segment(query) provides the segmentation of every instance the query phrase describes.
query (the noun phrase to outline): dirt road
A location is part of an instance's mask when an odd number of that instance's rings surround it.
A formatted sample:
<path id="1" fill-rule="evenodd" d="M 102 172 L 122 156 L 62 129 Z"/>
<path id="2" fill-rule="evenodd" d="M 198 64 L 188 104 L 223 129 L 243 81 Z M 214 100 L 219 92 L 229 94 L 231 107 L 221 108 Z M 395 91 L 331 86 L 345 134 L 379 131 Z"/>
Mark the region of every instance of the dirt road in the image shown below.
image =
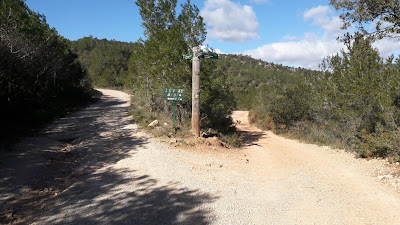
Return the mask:
<path id="1" fill-rule="evenodd" d="M 37 137 L 27 139 L 15 147 L 16 152 L 1 159 L 2 186 L 6 181 L 10 184 L 1 188 L 0 204 L 10 209 L 2 216 L 8 218 L 20 214 L 18 204 L 35 192 L 47 196 L 36 206 L 40 208 L 32 211 L 35 215 L 19 222 L 39 224 L 312 224 L 400 224 L 400 196 L 392 186 L 385 185 L 377 176 L 376 170 L 387 166 L 383 161 L 355 159 L 351 154 L 313 145 L 304 144 L 277 136 L 270 132 L 263 132 L 247 124 L 247 112 L 235 112 L 233 117 L 241 122 L 238 127 L 246 137 L 246 146 L 243 150 L 195 147 L 188 149 L 176 148 L 165 142 L 142 133 L 128 116 L 129 96 L 118 91 L 100 90 L 105 94 L 101 101 L 83 111 L 56 122 Z M 36 154 L 40 171 L 61 168 L 65 169 L 49 175 L 52 180 L 46 189 L 42 179 L 36 178 L 40 183 L 18 181 L 18 174 L 26 174 L 26 169 L 6 163 L 4 159 L 23 159 L 23 149 L 28 147 Z M 45 163 L 40 164 L 40 157 L 46 159 Z M 10 187 L 15 183 L 18 191 Z M 57 185 L 50 187 L 57 180 Z M 33 180 L 26 176 L 25 180 Z"/>
<path id="2" fill-rule="evenodd" d="M 383 185 L 377 175 L 379 168 L 384 167 L 385 162 L 381 160 L 368 160 L 357 159 L 350 153 L 319 146 L 301 143 L 278 136 L 270 132 L 264 132 L 250 125 L 247 120 L 248 112 L 235 112 L 233 117 L 242 122 L 237 126 L 241 130 L 246 131 L 247 135 L 256 136 L 256 140 L 244 149 L 253 164 L 252 173 L 268 178 L 269 183 L 273 188 L 265 195 L 270 196 L 278 195 L 288 205 L 281 205 L 276 216 L 277 223 L 294 224 L 399 224 L 400 218 L 397 212 L 400 208 L 400 199 L 398 194 L 394 192 L 394 187 Z"/>

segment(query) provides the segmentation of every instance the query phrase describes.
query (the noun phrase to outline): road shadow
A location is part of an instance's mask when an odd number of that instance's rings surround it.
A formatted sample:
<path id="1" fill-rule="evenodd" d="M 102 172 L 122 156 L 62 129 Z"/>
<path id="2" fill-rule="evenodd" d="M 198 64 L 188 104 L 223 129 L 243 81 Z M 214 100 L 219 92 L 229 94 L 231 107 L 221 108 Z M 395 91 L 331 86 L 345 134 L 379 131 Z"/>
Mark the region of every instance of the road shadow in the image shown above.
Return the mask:
<path id="1" fill-rule="evenodd" d="M 47 212 L 43 214 L 42 219 L 36 222 L 40 224 L 144 224 L 209 224 L 209 218 L 212 217 L 211 213 L 201 205 L 214 201 L 214 197 L 200 191 L 187 189 L 176 183 L 171 183 L 167 185 L 160 185 L 158 181 L 146 175 L 141 174 L 136 171 L 131 171 L 124 169 L 117 170 L 108 168 L 79 177 L 73 185 L 62 193 L 54 198 L 51 203 L 46 205 Z M 129 176 L 122 176 L 122 174 L 129 174 Z"/>
<path id="2" fill-rule="evenodd" d="M 237 132 L 238 134 L 243 136 L 243 145 L 245 146 L 258 145 L 256 142 L 260 139 L 267 136 L 267 135 L 265 132 L 261 131 L 253 131 L 237 130 Z"/>
<path id="3" fill-rule="evenodd" d="M 148 137 L 137 134 L 138 129 L 133 120 L 128 114 L 129 106 L 126 101 L 121 101 L 120 99 L 105 95 L 99 102 L 93 104 L 81 111 L 69 115 L 54 122 L 43 129 L 34 137 L 28 137 L 11 146 L 12 150 L 0 153 L 0 223 L 12 223 L 24 220 L 28 223 L 38 211 L 38 207 L 42 207 L 44 202 L 49 198 L 66 190 L 74 183 L 77 174 L 106 167 L 134 154 L 139 147 L 143 148 L 148 142 Z M 115 181 L 118 182 L 118 176 Z"/>

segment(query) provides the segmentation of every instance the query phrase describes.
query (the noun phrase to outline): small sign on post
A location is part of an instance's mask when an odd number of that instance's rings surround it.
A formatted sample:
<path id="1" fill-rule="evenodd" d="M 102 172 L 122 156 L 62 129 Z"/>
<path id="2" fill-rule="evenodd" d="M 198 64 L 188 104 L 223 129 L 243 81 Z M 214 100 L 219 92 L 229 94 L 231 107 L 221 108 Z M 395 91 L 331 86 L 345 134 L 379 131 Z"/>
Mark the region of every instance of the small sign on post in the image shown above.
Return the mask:
<path id="1" fill-rule="evenodd" d="M 205 52 L 201 51 L 199 52 L 199 56 L 200 58 L 211 59 L 219 59 L 219 55 L 217 53 L 209 52 Z"/>
<path id="2" fill-rule="evenodd" d="M 182 101 L 184 100 L 185 94 L 185 90 L 183 89 L 164 89 L 164 100 Z"/>
<path id="3" fill-rule="evenodd" d="M 163 94 L 164 100 L 174 101 L 173 102 L 173 127 L 175 130 L 175 123 L 176 101 L 184 101 L 185 99 L 185 90 L 183 89 L 164 89 L 164 96 Z"/>
<path id="4" fill-rule="evenodd" d="M 216 53 L 211 52 L 207 52 L 199 51 L 198 56 L 199 58 L 212 59 L 219 59 L 219 55 Z M 189 54 L 187 54 L 183 55 L 183 59 L 193 59 L 193 53 Z"/>
<path id="5" fill-rule="evenodd" d="M 184 56 L 183 54 L 183 59 L 192 59 L 193 58 L 193 54 L 185 54 Z"/>

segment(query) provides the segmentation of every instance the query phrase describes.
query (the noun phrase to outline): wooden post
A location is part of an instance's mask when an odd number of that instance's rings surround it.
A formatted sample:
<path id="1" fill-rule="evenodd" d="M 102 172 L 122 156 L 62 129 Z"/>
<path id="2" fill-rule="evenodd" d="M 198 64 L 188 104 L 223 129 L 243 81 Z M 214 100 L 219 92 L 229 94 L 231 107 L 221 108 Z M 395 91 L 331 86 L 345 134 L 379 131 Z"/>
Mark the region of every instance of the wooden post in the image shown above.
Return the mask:
<path id="1" fill-rule="evenodd" d="M 176 102 L 177 101 L 173 100 L 173 127 L 175 133 L 176 129 L 175 130 L 176 126 L 175 124 L 176 122 L 176 117 L 175 119 L 176 115 Z"/>
<path id="2" fill-rule="evenodd" d="M 192 69 L 192 122 L 192 130 L 193 134 L 197 137 L 200 137 L 200 66 L 199 51 L 199 47 L 193 47 Z"/>

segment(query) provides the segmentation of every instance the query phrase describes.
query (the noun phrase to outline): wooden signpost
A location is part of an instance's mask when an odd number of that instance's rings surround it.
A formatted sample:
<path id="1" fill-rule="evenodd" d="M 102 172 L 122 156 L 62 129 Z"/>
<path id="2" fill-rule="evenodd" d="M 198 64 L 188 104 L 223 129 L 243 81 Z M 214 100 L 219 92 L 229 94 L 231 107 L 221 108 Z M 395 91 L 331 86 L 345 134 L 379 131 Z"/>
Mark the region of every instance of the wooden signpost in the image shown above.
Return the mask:
<path id="1" fill-rule="evenodd" d="M 194 47 L 193 49 L 193 53 L 184 55 L 183 56 L 184 59 L 192 59 L 192 122 L 192 131 L 198 138 L 200 135 L 200 58 L 215 59 L 219 59 L 219 58 L 218 54 L 209 52 L 204 52 L 198 47 Z"/>
<path id="2" fill-rule="evenodd" d="M 176 101 L 184 101 L 185 97 L 185 90 L 183 89 L 164 89 L 164 96 L 163 94 L 164 100 L 174 101 L 173 102 L 173 127 L 175 130 L 175 124 L 176 118 L 175 120 L 176 114 Z"/>

